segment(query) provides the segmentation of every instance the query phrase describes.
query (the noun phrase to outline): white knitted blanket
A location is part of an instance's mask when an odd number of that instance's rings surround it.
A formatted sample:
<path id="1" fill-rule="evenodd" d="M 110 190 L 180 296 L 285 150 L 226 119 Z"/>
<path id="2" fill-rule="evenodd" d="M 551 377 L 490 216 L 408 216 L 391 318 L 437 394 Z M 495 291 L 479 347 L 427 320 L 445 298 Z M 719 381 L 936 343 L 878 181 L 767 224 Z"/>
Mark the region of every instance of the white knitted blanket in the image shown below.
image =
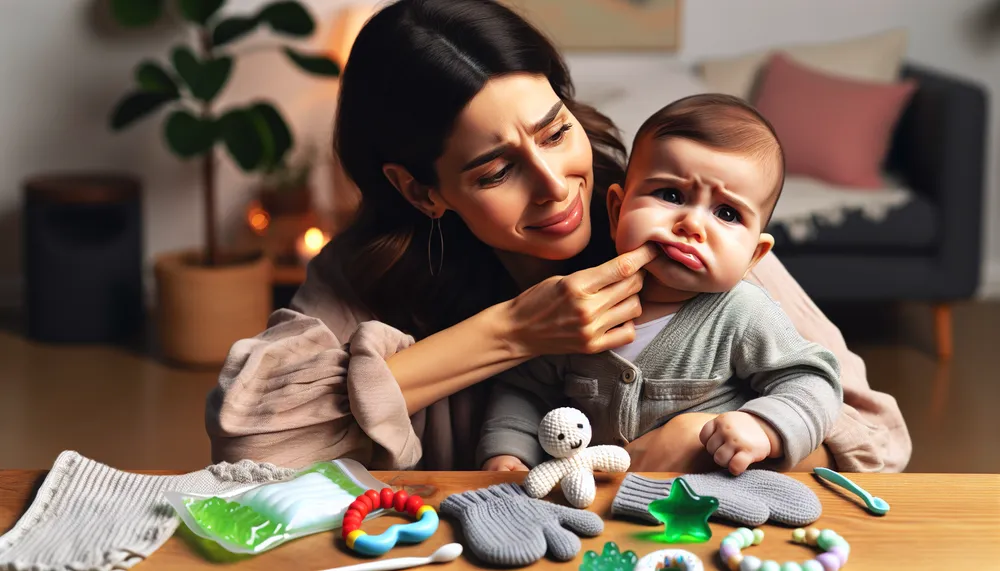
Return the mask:
<path id="1" fill-rule="evenodd" d="M 860 212 L 866 219 L 876 222 L 883 221 L 890 211 L 904 206 L 913 200 L 913 193 L 897 181 L 886 179 L 886 185 L 883 189 L 869 190 L 838 186 L 805 176 L 794 175 L 786 177 L 784 190 L 772 216 L 772 222 L 782 225 L 787 231 L 791 240 L 797 243 L 806 242 L 815 237 L 816 232 L 820 226 L 838 226 L 844 223 L 848 212 Z"/>

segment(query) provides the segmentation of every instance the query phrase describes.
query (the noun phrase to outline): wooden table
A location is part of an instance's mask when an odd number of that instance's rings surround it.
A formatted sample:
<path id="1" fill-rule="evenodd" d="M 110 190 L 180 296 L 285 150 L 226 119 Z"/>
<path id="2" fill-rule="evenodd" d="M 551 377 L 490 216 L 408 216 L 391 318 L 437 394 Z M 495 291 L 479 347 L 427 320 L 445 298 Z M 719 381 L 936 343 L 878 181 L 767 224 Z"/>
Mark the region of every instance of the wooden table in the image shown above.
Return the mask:
<path id="1" fill-rule="evenodd" d="M 891 503 L 891 510 L 885 517 L 870 516 L 852 496 L 818 481 L 810 474 L 793 474 L 818 494 L 825 512 L 815 526 L 834 529 L 850 542 L 853 550 L 846 570 L 935 569 L 1000 569 L 1000 475 L 878 474 L 851 475 L 856 482 Z M 357 558 L 346 550 L 337 532 L 329 532 L 304 538 L 255 557 L 224 565 L 207 561 L 194 545 L 178 533 L 137 568 L 144 571 L 205 569 L 315 571 L 359 562 Z M 545 559 L 531 567 L 577 570 L 584 550 L 600 551 L 606 541 L 615 541 L 623 550 L 634 550 L 639 556 L 666 547 L 685 548 L 702 558 L 708 569 L 725 569 L 717 561 L 718 542 L 735 526 L 712 522 L 713 537 L 708 543 L 667 546 L 642 539 L 658 529 L 609 518 L 610 504 L 622 475 L 598 475 L 598 498 L 589 509 L 605 516 L 606 526 L 603 535 L 583 540 L 583 551 L 571 561 L 560 563 Z M 437 506 L 447 495 L 506 481 L 520 481 L 524 474 L 461 472 L 373 472 L 381 481 L 426 495 L 427 503 Z M 0 530 L 7 531 L 22 514 L 45 472 L 8 470 L 0 472 Z M 812 549 L 790 543 L 790 529 L 767 525 L 765 543 L 745 551 L 763 558 L 801 561 L 812 557 Z M 384 557 L 423 556 L 456 538 L 450 519 L 444 517 L 439 531 L 423 544 L 396 548 Z M 458 561 L 439 567 L 444 571 L 457 571 L 478 568 L 468 549 Z M 374 534 L 404 519 L 394 516 L 385 516 L 366 523 L 363 529 Z M 556 492 L 549 499 L 562 503 L 562 495 Z M 649 474 L 654 477 L 669 477 L 669 474 Z"/>

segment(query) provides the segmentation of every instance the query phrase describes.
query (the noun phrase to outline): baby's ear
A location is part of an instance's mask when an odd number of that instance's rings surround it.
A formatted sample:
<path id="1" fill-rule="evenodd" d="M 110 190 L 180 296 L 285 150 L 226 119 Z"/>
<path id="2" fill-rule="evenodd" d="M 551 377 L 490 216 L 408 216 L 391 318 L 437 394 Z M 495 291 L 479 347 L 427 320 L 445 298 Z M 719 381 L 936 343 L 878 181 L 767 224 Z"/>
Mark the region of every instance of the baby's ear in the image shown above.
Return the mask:
<path id="1" fill-rule="evenodd" d="M 758 244 L 754 252 L 749 265 L 744 275 L 744 278 L 763 257 L 772 250 L 774 243 L 774 239 L 771 234 L 762 232 L 759 237 Z"/>
<path id="2" fill-rule="evenodd" d="M 615 183 L 610 186 L 607 192 L 607 208 L 609 216 L 610 229 L 612 241 L 616 239 L 618 222 L 621 208 L 624 198 L 624 191 L 621 185 Z"/>

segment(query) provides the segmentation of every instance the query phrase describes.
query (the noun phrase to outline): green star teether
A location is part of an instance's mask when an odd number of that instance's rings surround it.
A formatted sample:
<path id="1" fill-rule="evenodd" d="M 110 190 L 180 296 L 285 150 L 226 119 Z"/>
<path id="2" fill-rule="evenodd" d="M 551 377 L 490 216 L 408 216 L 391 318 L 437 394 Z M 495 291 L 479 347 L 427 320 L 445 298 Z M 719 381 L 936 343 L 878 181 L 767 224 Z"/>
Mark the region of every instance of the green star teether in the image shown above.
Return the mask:
<path id="1" fill-rule="evenodd" d="M 714 497 L 697 495 L 683 478 L 678 477 L 672 483 L 668 497 L 651 502 L 647 510 L 659 521 L 665 525 L 665 533 L 657 538 L 666 543 L 697 543 L 704 542 L 711 538 L 711 530 L 707 522 L 709 518 L 719 507 L 719 501 Z"/>

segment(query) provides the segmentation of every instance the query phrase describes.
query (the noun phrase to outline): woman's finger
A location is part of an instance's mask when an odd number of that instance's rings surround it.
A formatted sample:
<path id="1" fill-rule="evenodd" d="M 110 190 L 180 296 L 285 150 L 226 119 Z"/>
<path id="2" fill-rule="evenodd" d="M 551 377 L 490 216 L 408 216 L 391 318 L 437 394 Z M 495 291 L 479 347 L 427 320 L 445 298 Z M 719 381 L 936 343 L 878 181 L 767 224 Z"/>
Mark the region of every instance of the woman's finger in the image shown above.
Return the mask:
<path id="1" fill-rule="evenodd" d="M 596 353 L 621 347 L 635 340 L 635 331 L 634 324 L 631 320 L 623 323 L 619 326 L 608 330 L 597 340 L 593 344 L 591 353 Z"/>
<path id="2" fill-rule="evenodd" d="M 639 248 L 621 255 L 596 267 L 577 272 L 580 276 L 581 284 L 583 291 L 591 294 L 596 293 L 608 285 L 621 281 L 636 273 L 644 266 L 657 257 L 659 252 L 658 248 L 653 243 L 647 243 Z"/>
<path id="3" fill-rule="evenodd" d="M 598 332 L 605 332 L 619 326 L 628 321 L 633 320 L 641 315 L 642 309 L 638 295 L 634 294 L 632 296 L 625 299 L 613 307 L 602 312 L 598 320 L 595 324 Z"/>
<path id="4" fill-rule="evenodd" d="M 630 297 L 638 294 L 642 288 L 645 276 L 645 271 L 640 271 L 619 282 L 613 284 L 603 289 L 594 295 L 594 301 L 600 303 L 598 310 L 598 314 L 603 313 Z"/>

